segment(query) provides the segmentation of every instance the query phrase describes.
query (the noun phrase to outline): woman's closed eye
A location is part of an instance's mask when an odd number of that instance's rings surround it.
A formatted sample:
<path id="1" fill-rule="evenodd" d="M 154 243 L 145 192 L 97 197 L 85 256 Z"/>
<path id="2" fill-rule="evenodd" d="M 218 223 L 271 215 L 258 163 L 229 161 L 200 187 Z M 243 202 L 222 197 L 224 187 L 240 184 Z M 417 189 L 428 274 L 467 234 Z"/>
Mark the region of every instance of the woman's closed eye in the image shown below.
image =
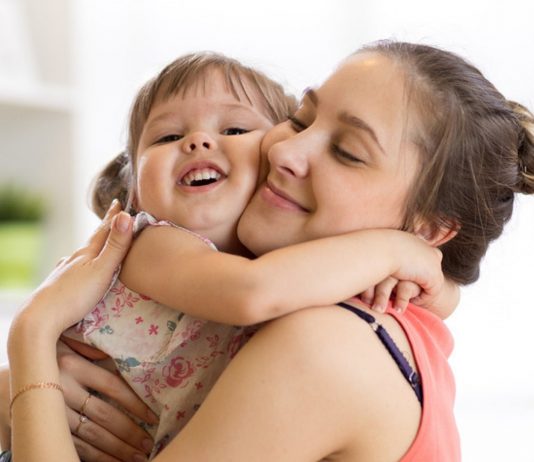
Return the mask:
<path id="1" fill-rule="evenodd" d="M 364 161 L 350 153 L 342 149 L 338 146 L 337 145 L 333 145 L 331 149 L 333 154 L 344 161 L 354 163 L 364 163 Z"/>
<path id="2" fill-rule="evenodd" d="M 288 119 L 293 130 L 297 132 L 299 132 L 307 128 L 307 126 L 294 115 L 288 115 Z"/>
<path id="3" fill-rule="evenodd" d="M 222 132 L 223 135 L 232 136 L 240 135 L 245 134 L 250 132 L 250 130 L 245 129 L 236 127 L 232 127 L 224 130 Z"/>

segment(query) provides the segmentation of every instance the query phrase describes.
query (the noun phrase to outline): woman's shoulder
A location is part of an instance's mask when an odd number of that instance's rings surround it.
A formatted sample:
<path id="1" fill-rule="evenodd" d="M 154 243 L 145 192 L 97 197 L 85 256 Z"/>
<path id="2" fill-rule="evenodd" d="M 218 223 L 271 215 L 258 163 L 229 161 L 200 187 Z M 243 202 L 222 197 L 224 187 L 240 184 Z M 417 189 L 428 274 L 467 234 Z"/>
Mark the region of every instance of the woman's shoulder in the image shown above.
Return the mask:
<path id="1" fill-rule="evenodd" d="M 372 450 L 369 444 L 378 440 L 384 449 L 398 458 L 407 450 L 417 431 L 420 414 L 420 406 L 412 390 L 405 382 L 396 365 L 370 326 L 352 313 L 337 306 L 303 309 L 270 322 L 257 332 L 251 340 L 251 362 L 255 360 L 257 351 L 264 351 L 272 367 L 285 372 L 281 378 L 285 383 L 292 383 L 291 388 L 296 391 L 294 398 L 299 400 L 304 410 L 312 407 L 315 411 L 308 411 L 304 419 L 313 419 L 317 410 L 317 418 L 322 415 L 326 426 L 335 430 L 339 443 L 339 449 L 347 452 Z M 325 427 L 316 431 L 326 432 Z"/>

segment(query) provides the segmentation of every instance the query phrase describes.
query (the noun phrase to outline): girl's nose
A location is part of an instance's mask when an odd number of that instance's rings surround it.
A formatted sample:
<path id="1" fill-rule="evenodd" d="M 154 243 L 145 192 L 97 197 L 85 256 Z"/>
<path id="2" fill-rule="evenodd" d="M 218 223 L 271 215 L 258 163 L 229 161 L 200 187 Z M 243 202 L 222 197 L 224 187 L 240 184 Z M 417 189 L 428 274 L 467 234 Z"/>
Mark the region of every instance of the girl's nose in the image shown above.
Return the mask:
<path id="1" fill-rule="evenodd" d="M 210 151 L 217 148 L 216 141 L 205 132 L 195 132 L 188 135 L 183 139 L 182 144 L 182 148 L 185 153 L 192 153 L 205 150 Z"/>

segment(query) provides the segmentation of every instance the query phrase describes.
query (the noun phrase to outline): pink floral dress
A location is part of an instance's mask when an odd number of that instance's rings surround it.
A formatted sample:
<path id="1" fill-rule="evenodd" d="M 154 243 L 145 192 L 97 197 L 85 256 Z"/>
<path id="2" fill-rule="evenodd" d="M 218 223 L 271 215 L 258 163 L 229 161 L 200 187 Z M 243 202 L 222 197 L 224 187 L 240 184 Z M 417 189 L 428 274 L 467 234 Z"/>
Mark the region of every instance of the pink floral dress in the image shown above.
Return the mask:
<path id="1" fill-rule="evenodd" d="M 169 440 L 182 429 L 199 407 L 214 384 L 232 358 L 256 329 L 225 325 L 196 318 L 172 309 L 127 288 L 117 278 L 102 301 L 78 324 L 65 332 L 66 336 L 93 346 L 110 356 L 119 372 L 132 388 L 160 418 L 159 425 L 147 429 L 156 440 L 155 454 L 161 450 Z M 142 212 L 136 216 L 135 227 L 137 233 L 147 226 L 176 226 L 167 222 L 158 222 L 148 214 Z M 215 250 L 215 246 L 208 239 L 197 236 Z"/>

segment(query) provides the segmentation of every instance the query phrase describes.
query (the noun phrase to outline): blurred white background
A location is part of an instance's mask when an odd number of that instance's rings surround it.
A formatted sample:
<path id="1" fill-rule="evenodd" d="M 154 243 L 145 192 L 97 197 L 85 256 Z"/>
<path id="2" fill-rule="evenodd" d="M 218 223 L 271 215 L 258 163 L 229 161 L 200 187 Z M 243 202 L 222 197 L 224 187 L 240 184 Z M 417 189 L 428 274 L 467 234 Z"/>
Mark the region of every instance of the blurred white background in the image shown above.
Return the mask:
<path id="1" fill-rule="evenodd" d="M 26 183 L 44 187 L 52 205 L 47 225 L 48 241 L 41 268 L 45 272 L 60 257 L 82 242 L 97 222 L 86 206 L 89 183 L 103 164 L 120 150 L 125 140 L 126 117 L 131 100 L 140 85 L 176 56 L 190 51 L 207 49 L 219 51 L 260 67 L 299 95 L 306 86 L 320 83 L 341 58 L 368 41 L 382 38 L 421 41 L 453 50 L 470 59 L 509 98 L 534 108 L 534 28 L 532 24 L 534 5 L 530 0 L 452 0 L 445 2 L 416 0 L 318 1 L 314 0 L 255 2 L 240 0 L 217 1 L 107 0 L 0 0 L 0 26 L 7 23 L 6 6 L 16 4 L 22 18 L 16 59 L 10 47 L 0 47 L 0 181 L 14 176 Z M 534 461 L 534 362 L 531 358 L 534 304 L 530 290 L 534 282 L 534 198 L 521 197 L 505 235 L 493 245 L 483 263 L 481 279 L 474 286 L 464 289 L 461 304 L 448 323 L 457 341 L 452 361 L 457 379 L 457 413 L 465 461 Z M 10 316 L 25 294 L 18 292 L 0 293 L 0 362 L 5 360 L 5 340 Z"/>

